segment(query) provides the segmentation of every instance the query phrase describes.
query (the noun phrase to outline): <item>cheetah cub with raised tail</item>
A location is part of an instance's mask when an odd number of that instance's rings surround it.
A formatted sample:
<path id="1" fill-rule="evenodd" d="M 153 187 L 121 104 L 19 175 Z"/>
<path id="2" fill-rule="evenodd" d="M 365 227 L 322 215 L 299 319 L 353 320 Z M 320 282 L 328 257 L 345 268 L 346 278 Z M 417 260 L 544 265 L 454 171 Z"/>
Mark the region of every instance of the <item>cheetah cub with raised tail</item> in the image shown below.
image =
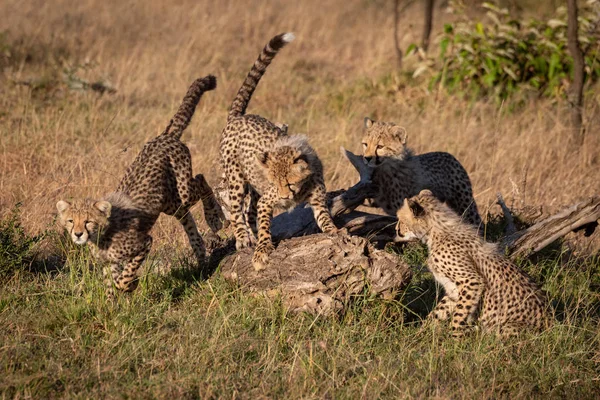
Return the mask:
<path id="1" fill-rule="evenodd" d="M 244 114 L 259 81 L 279 50 L 294 39 L 292 32 L 274 36 L 264 48 L 251 69 L 232 104 L 222 136 L 220 150 L 222 167 L 227 181 L 230 204 L 231 221 L 233 225 L 237 249 L 251 246 L 254 241 L 253 227 L 258 212 L 258 242 L 253 255 L 253 265 L 256 270 L 266 268 L 269 255 L 273 249 L 270 228 L 273 211 L 275 206 L 289 208 L 306 200 L 311 205 L 317 224 L 323 232 L 337 232 L 327 207 L 322 164 L 304 136 L 287 135 L 287 127 L 280 128 L 261 116 Z M 249 212 L 244 216 L 244 198 L 249 195 Z"/>
<path id="2" fill-rule="evenodd" d="M 74 243 L 81 245 L 88 243 L 94 255 L 104 263 L 103 273 L 108 297 L 114 298 L 113 282 L 119 290 L 132 291 L 137 287 L 137 271 L 150 251 L 152 239 L 149 233 L 161 212 L 175 217 L 180 220 L 199 261 L 205 257 L 205 246 L 189 209 L 202 199 L 207 222 L 214 232 L 221 228 L 224 217 L 211 189 L 201 174 L 193 177 L 191 157 L 188 147 L 179 140 L 191 120 L 202 94 L 216 87 L 216 78 L 210 75 L 193 82 L 177 112 L 163 133 L 147 143 L 129 168 L 115 191 L 101 200 L 81 199 L 70 201 L 60 200 L 56 205 L 61 223 L 70 235 Z"/>
<path id="3" fill-rule="evenodd" d="M 484 331 L 493 331 L 504 337 L 514 335 L 526 328 L 540 330 L 546 327 L 550 320 L 547 311 L 547 301 L 540 289 L 529 276 L 499 252 L 495 245 L 484 241 L 477 233 L 474 227 L 463 222 L 456 212 L 435 197 L 431 191 L 423 190 L 416 196 L 406 200 L 398 213 L 397 232 L 400 240 L 420 239 L 428 246 L 429 252 L 427 264 L 438 284 L 443 286 L 445 294 L 432 312 L 433 318 L 445 320 L 452 316 L 453 336 L 462 336 L 468 326 L 478 319 Z"/>
<path id="4" fill-rule="evenodd" d="M 472 187 L 468 174 L 458 160 L 450 154 L 445 152 L 434 152 L 416 155 L 407 145 L 407 131 L 394 123 L 371 120 L 365 117 L 364 122 L 364 135 L 362 141 L 364 162 L 371 167 L 375 168 L 372 179 L 379 189 L 379 193 L 374 199 L 374 205 L 380 207 L 390 215 L 395 215 L 405 199 L 417 195 L 422 189 L 429 189 L 441 200 L 447 202 L 450 206 L 454 210 L 466 220 L 475 226 L 481 226 L 481 219 L 473 196 Z"/>

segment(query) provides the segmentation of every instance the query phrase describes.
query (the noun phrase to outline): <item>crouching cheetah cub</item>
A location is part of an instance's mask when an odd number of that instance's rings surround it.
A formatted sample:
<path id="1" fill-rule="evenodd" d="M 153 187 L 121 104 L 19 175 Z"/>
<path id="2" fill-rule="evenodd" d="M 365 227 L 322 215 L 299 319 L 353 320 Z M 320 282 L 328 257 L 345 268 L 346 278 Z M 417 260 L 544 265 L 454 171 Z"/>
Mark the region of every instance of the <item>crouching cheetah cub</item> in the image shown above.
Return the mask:
<path id="1" fill-rule="evenodd" d="M 470 324 L 478 318 L 483 330 L 495 332 L 505 337 L 516 334 L 525 328 L 542 329 L 550 322 L 547 312 L 547 302 L 542 292 L 530 277 L 505 257 L 499 253 L 495 245 L 485 242 L 477 233 L 474 227 L 463 222 L 457 214 L 433 195 L 430 190 L 423 190 L 415 197 L 404 200 L 404 204 L 398 213 L 397 232 L 401 240 L 419 239 L 428 245 L 429 253 L 427 265 L 439 285 L 443 286 L 445 294 L 432 312 L 433 318 L 445 320 L 452 316 L 453 336 L 461 336 Z"/>
<path id="2" fill-rule="evenodd" d="M 289 208 L 306 200 L 311 205 L 317 224 L 323 232 L 333 232 L 337 230 L 327 208 L 322 164 L 304 136 L 287 135 L 287 126 L 279 127 L 261 116 L 244 114 L 259 81 L 279 50 L 295 38 L 290 32 L 274 36 L 264 48 L 251 69 L 232 104 L 222 136 L 220 150 L 222 166 L 227 184 L 230 207 L 230 218 L 234 228 L 237 249 L 251 246 L 254 241 L 253 227 L 258 212 L 258 242 L 253 255 L 253 265 L 256 270 L 265 269 L 269 255 L 273 249 L 270 230 L 271 221 L 274 206 Z M 244 215 L 245 196 L 249 196 L 249 212 Z"/>
<path id="3" fill-rule="evenodd" d="M 458 160 L 449 153 L 441 152 L 435 152 L 415 155 L 411 149 L 406 146 L 407 138 L 407 131 L 394 123 L 375 121 L 365 117 L 364 124 L 365 131 L 362 141 L 364 163 L 374 168 L 372 180 L 379 188 L 379 192 L 374 201 L 375 205 L 381 208 L 390 215 L 395 215 L 405 199 L 416 195 L 423 189 L 430 189 L 435 196 L 446 203 L 467 221 L 475 226 L 480 226 L 481 220 L 473 196 L 471 183 L 468 174 Z"/>
<path id="4" fill-rule="evenodd" d="M 57 206 L 60 222 L 70 235 L 74 243 L 81 245 L 88 243 L 94 256 L 105 264 L 103 270 L 107 296 L 113 298 L 113 281 L 117 288 L 124 291 L 133 291 L 137 286 L 137 271 L 150 251 L 153 238 L 148 234 L 161 213 L 177 217 L 183 226 L 197 258 L 201 261 L 205 255 L 205 246 L 189 209 L 199 200 L 203 201 L 206 220 L 212 230 L 219 230 L 224 218 L 212 191 L 202 175 L 192 176 L 191 156 L 188 147 L 179 140 L 191 119 L 202 94 L 217 87 L 215 76 L 207 76 L 196 80 L 190 87 L 177 112 L 163 133 L 146 144 L 129 168 L 115 191 L 101 200 L 79 199 L 72 201 L 58 201 Z"/>

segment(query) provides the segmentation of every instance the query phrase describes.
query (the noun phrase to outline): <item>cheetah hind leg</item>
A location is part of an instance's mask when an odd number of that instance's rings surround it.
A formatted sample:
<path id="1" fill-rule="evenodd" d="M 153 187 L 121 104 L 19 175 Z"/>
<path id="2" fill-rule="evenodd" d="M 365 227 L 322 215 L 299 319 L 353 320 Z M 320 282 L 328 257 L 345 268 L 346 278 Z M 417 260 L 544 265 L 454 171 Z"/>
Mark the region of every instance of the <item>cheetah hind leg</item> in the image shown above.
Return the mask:
<path id="1" fill-rule="evenodd" d="M 127 292 L 132 292 L 137 288 L 139 281 L 136 273 L 143 263 L 150 251 L 152 244 L 152 238 L 148 236 L 141 251 L 132 259 L 128 262 L 120 275 L 115 282 L 118 289 Z"/>
<path id="2" fill-rule="evenodd" d="M 197 226 L 191 212 L 187 211 L 183 216 L 176 214 L 176 216 L 182 225 L 188 237 L 189 242 L 200 265 L 205 261 L 206 255 L 206 249 L 204 241 L 198 231 Z"/>
<path id="3" fill-rule="evenodd" d="M 468 328 L 468 322 L 472 320 L 472 314 L 476 313 L 483 293 L 483 283 L 478 276 L 473 274 L 461 282 L 457 282 L 457 286 L 459 290 L 459 294 L 452 319 L 452 336 L 456 338 L 462 337 Z"/>
<path id="4" fill-rule="evenodd" d="M 248 194 L 245 199 L 248 199 L 247 214 L 247 218 L 248 224 L 252 230 L 252 234 L 256 237 L 258 236 L 257 215 L 257 207 L 260 196 L 257 191 L 250 187 L 248 189 Z"/>
<path id="5" fill-rule="evenodd" d="M 200 198 L 203 204 L 203 208 L 206 222 L 211 230 L 216 233 L 222 229 L 223 229 L 227 222 L 220 205 L 217 201 L 213 191 L 202 174 L 195 175 L 193 182 L 193 190 L 198 198 Z"/>
<path id="6" fill-rule="evenodd" d="M 227 171 L 226 175 L 228 182 L 228 192 L 230 204 L 230 221 L 233 225 L 233 228 L 236 241 L 236 249 L 240 250 L 247 247 L 251 247 L 254 243 L 254 237 L 251 233 L 251 230 L 247 223 L 244 210 L 245 198 L 244 182 L 235 165 L 233 166 L 229 166 L 230 171 Z"/>

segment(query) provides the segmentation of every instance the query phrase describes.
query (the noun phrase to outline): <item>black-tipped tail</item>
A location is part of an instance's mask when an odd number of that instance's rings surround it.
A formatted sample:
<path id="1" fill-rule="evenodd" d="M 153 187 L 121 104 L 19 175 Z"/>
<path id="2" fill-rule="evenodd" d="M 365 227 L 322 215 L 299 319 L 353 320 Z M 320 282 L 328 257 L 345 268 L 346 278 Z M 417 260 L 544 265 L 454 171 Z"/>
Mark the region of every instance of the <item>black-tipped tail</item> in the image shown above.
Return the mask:
<path id="1" fill-rule="evenodd" d="M 173 117 L 163 134 L 173 135 L 180 138 L 184 131 L 188 126 L 194 114 L 197 105 L 204 92 L 216 89 L 216 77 L 212 75 L 207 76 L 195 80 L 189 88 L 177 112 Z"/>
<path id="2" fill-rule="evenodd" d="M 280 49 L 295 39 L 294 33 L 282 33 L 272 38 L 264 48 L 250 71 L 238 92 L 236 97 L 233 102 L 228 116 L 240 116 L 245 114 L 248 105 L 253 93 L 266 70 Z"/>

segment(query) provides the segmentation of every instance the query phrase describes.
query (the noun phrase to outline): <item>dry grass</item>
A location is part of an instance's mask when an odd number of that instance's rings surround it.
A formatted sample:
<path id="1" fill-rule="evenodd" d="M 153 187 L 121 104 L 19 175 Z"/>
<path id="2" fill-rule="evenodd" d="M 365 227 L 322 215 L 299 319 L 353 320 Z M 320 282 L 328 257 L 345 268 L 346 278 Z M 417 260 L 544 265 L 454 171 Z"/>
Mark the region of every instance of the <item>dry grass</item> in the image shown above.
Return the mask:
<path id="1" fill-rule="evenodd" d="M 248 110 L 288 124 L 291 132 L 306 133 L 324 162 L 328 187 L 333 189 L 354 184 L 357 175 L 339 155 L 339 145 L 358 151 L 364 115 L 403 124 L 409 132 L 409 143 L 419 152 L 436 150 L 452 152 L 463 163 L 473 182 L 476 199 L 482 212 L 492 209 L 497 190 L 511 200 L 527 171 L 526 202 L 550 210 L 600 192 L 599 158 L 600 92 L 594 87 L 586 94 L 587 144 L 577 152 L 569 151 L 566 103 L 528 98 L 519 104 L 471 103 L 427 88 L 393 72 L 392 5 L 380 0 L 203 2 L 115 1 L 29 1 L 3 0 L 0 9 L 0 83 L 0 216 L 6 215 L 16 202 L 23 202 L 23 223 L 30 232 L 40 232 L 52 224 L 56 200 L 72 196 L 99 196 L 111 191 L 144 143 L 164 128 L 192 80 L 212 72 L 218 77 L 218 89 L 205 95 L 184 138 L 191 150 L 196 171 L 205 173 L 211 183 L 218 177 L 218 145 L 227 110 L 248 69 L 267 40 L 276 33 L 294 31 L 298 39 L 282 51 L 265 76 Z M 174 297 L 173 282 L 153 282 L 147 292 L 169 299 L 135 298 L 121 317 L 95 310 L 100 302 L 69 298 L 77 291 L 68 271 L 55 283 L 42 277 L 29 284 L 19 283 L 0 302 L 0 315 L 7 324 L 2 334 L 15 338 L 3 348 L 11 350 L 22 334 L 42 349 L 58 324 L 67 327 L 51 343 L 49 359 L 67 359 L 76 351 L 74 370 L 99 369 L 64 392 L 52 387 L 36 393 L 74 393 L 94 387 L 104 395 L 115 396 L 110 368 L 125 372 L 140 387 L 153 382 L 158 388 L 146 388 L 144 397 L 164 397 L 184 390 L 233 396 L 250 389 L 280 397 L 289 389 L 299 397 L 331 396 L 342 385 L 342 397 L 352 397 L 375 381 L 381 394 L 449 397 L 471 393 L 458 391 L 456 381 L 480 372 L 477 365 L 467 365 L 474 353 L 486 379 L 496 379 L 504 394 L 576 393 L 578 368 L 586 369 L 581 385 L 597 389 L 598 362 L 589 360 L 598 336 L 589 333 L 598 321 L 586 318 L 585 329 L 577 330 L 567 323 L 540 340 L 541 360 L 526 364 L 528 347 L 537 339 L 516 343 L 518 354 L 477 338 L 464 346 L 446 343 L 440 359 L 429 349 L 439 340 L 431 331 L 421 340 L 418 330 L 385 320 L 387 338 L 372 334 L 389 311 L 374 310 L 361 321 L 362 309 L 351 315 L 352 321 L 312 323 L 308 318 L 283 318 L 278 307 L 250 304 L 222 283 L 213 291 L 208 282 Z M 85 66 L 76 75 L 89 80 L 107 79 L 118 91 L 114 95 L 72 91 L 60 80 L 64 66 Z M 184 232 L 171 218 L 161 218 L 154 230 L 155 252 L 170 246 L 187 248 Z M 403 45 L 420 39 L 419 6 L 413 6 L 402 19 Z M 7 382 L 35 396 L 41 377 L 12 374 L 27 369 L 21 363 L 9 372 Z M 137 346 L 129 342 L 121 355 L 120 336 L 140 340 L 148 327 L 157 327 L 158 334 Z M 237 376 L 252 365 L 263 368 L 253 375 L 256 382 L 235 383 Z M 510 376 L 525 372 L 524 385 L 540 377 L 539 387 L 513 385 Z M 486 389 L 476 377 L 467 382 L 485 397 L 493 396 L 494 388 Z M 578 294 L 575 283 L 559 283 L 554 293 Z M 107 351 L 122 361 L 117 367 L 101 360 Z M 279 377 L 277 351 L 283 351 L 285 377 Z M 218 376 L 209 369 L 215 365 L 235 374 Z M 410 356 L 397 362 L 384 356 L 405 352 Z M 187 364 L 208 369 L 199 379 Z M 427 372 L 424 382 L 414 375 L 413 365 Z M 509 362 L 505 376 L 495 364 L 498 359 Z M 3 352 L 6 361 L 28 357 L 30 349 L 15 357 Z M 597 292 L 589 292 L 585 305 L 593 308 Z M 35 308 L 58 310 L 41 319 Z M 189 309 L 208 307 L 190 320 Z M 209 353 L 189 354 L 187 344 Z M 32 292 L 56 293 L 56 297 L 36 297 Z M 536 374 L 568 380 L 552 383 Z M 188 335 L 207 330 L 207 340 Z M 518 365 L 543 365 L 524 372 Z M 145 375 L 146 367 L 164 373 Z M 560 376 L 560 364 L 572 368 Z M 171 337 L 169 347 L 162 347 L 164 337 Z M 360 348 L 364 340 L 370 341 L 365 353 Z M 270 392 L 262 381 L 275 383 Z M 588 286 L 589 276 L 576 282 Z M 556 360 L 553 345 L 562 349 Z M 171 366 L 169 350 L 177 353 Z M 335 372 L 346 374 L 336 382 Z M 51 373 L 62 374 L 55 364 Z M 13 83 L 29 81 L 30 86 Z"/>
<path id="2" fill-rule="evenodd" d="M 12 57 L 5 57 L 0 89 L 1 146 L 0 209 L 4 214 L 15 202 L 23 202 L 25 226 L 39 231 L 51 220 L 57 198 L 82 194 L 96 196 L 111 191 L 141 146 L 165 126 L 193 78 L 210 73 L 218 75 L 219 89 L 204 96 L 185 138 L 193 154 L 196 169 L 215 181 L 219 141 L 228 106 L 261 47 L 275 33 L 288 30 L 296 32 L 298 40 L 284 50 L 267 73 L 251 103 L 250 111 L 290 124 L 290 131 L 308 134 L 325 164 L 328 184 L 331 188 L 346 187 L 356 179 L 355 174 L 339 156 L 340 144 L 359 151 L 362 118 L 366 115 L 400 123 L 408 127 L 410 144 L 419 152 L 440 150 L 452 152 L 462 161 L 473 180 L 477 203 L 485 211 L 499 190 L 510 198 L 514 182 L 519 183 L 527 169 L 527 202 L 552 209 L 599 192 L 598 165 L 598 105 L 600 97 L 592 90 L 587 97 L 589 122 L 588 142 L 579 155 L 566 151 L 569 132 L 564 115 L 564 104 L 530 100 L 513 112 L 494 103 L 470 104 L 440 93 L 429 93 L 423 85 L 406 85 L 406 79 L 390 73 L 394 64 L 390 8 L 382 2 L 265 2 L 258 2 L 241 6 L 234 2 L 178 2 L 173 5 L 143 2 L 136 4 L 117 2 L 18 2 L 8 0 L 0 4 L 0 31 L 6 31 L 5 41 Z M 78 74 L 90 80 L 106 78 L 118 89 L 118 94 L 100 96 L 95 93 L 69 91 L 64 84 L 35 89 L 11 82 L 49 79 L 60 74 L 62 66 L 83 65 L 87 60 L 92 66 Z M 419 40 L 419 23 L 406 27 L 403 43 Z M 162 220 L 156 236 L 159 242 L 166 227 Z M 418 13 L 418 7 L 405 16 L 405 22 Z"/>

